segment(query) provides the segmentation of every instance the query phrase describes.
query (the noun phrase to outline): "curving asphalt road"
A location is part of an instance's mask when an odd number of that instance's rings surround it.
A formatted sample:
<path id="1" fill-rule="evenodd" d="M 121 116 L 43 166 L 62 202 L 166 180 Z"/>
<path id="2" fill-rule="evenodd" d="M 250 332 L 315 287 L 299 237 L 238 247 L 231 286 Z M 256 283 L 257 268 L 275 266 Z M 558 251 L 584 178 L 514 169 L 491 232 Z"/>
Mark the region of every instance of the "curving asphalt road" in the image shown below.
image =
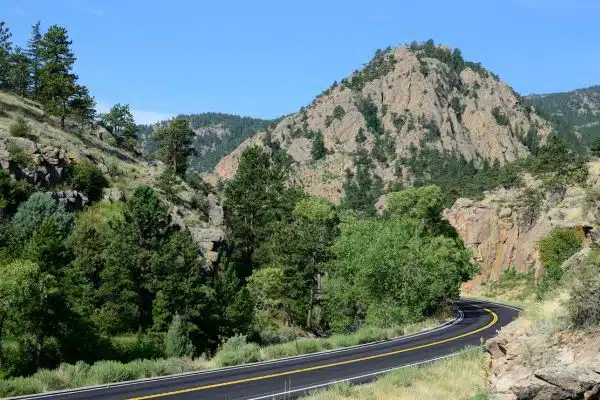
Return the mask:
<path id="1" fill-rule="evenodd" d="M 459 315 L 456 319 L 433 330 L 386 341 L 308 355 L 215 370 L 162 377 L 97 387 L 20 397 L 22 399 L 52 399 L 65 400 L 128 399 L 133 400 L 156 399 L 219 399 L 228 400 L 289 399 L 298 397 L 312 390 L 325 387 L 340 381 L 363 383 L 374 379 L 378 375 L 395 369 L 422 364 L 448 357 L 466 346 L 480 344 L 482 339 L 494 336 L 500 328 L 517 317 L 519 309 L 495 303 L 464 299 L 458 302 Z"/>

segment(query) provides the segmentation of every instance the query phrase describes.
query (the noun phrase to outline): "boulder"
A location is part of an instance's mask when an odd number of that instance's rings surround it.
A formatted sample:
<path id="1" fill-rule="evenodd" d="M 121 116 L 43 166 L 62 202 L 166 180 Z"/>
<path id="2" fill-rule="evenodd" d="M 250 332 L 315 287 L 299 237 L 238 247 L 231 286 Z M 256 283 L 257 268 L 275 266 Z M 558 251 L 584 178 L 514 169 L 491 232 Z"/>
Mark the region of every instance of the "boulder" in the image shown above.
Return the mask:
<path id="1" fill-rule="evenodd" d="M 500 219 L 512 217 L 511 216 L 512 214 L 512 209 L 507 207 L 506 208 L 502 208 L 498 215 Z"/>
<path id="2" fill-rule="evenodd" d="M 494 338 L 490 339 L 486 342 L 486 349 L 494 359 L 499 359 L 505 357 L 507 352 L 506 347 L 506 343 L 504 339 L 499 337 Z"/>
<path id="3" fill-rule="evenodd" d="M 104 188 L 103 191 L 103 199 L 107 201 L 114 202 L 118 202 L 124 200 L 124 195 L 122 191 L 116 188 Z"/>
<path id="4" fill-rule="evenodd" d="M 600 384 L 600 375 L 581 372 L 575 370 L 562 367 L 548 367 L 536 371 L 534 374 L 536 378 L 569 392 L 575 397 L 580 397 L 587 391 L 592 389 L 595 385 Z"/>
<path id="5" fill-rule="evenodd" d="M 223 207 L 218 204 L 218 197 L 211 193 L 207 196 L 208 206 L 208 216 L 211 224 L 217 226 L 223 225 L 224 219 L 224 212 Z"/>

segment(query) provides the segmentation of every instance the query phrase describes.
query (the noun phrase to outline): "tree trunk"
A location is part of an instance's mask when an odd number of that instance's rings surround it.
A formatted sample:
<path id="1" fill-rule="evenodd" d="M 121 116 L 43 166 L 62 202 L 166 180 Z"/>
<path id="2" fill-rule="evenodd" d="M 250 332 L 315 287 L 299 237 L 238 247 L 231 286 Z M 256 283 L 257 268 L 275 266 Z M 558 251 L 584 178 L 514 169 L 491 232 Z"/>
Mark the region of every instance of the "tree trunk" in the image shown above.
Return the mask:
<path id="1" fill-rule="evenodd" d="M 65 115 L 62 115 L 61 118 L 61 129 L 64 130 L 65 128 L 65 117 L 66 119 Z"/>
<path id="2" fill-rule="evenodd" d="M 307 319 L 307 329 L 311 330 L 312 326 L 312 316 L 314 297 L 314 283 L 311 287 L 310 292 L 309 305 Z"/>

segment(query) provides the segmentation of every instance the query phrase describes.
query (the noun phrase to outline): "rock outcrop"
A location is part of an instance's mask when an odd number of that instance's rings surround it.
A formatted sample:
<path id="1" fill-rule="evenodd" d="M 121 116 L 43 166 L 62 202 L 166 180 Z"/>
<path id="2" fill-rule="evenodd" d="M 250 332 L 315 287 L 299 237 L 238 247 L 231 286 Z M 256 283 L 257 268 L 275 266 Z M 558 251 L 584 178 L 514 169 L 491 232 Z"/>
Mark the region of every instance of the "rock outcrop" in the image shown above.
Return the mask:
<path id="1" fill-rule="evenodd" d="M 89 199 L 82 193 L 74 190 L 72 191 L 67 191 L 47 192 L 47 194 L 58 200 L 59 204 L 63 205 L 67 210 L 72 212 L 83 209 L 88 203 Z"/>
<path id="2" fill-rule="evenodd" d="M 489 384 L 499 400 L 564 400 L 577 399 L 600 400 L 600 332 L 559 331 L 549 334 L 532 334 L 518 321 L 503 329 L 499 336 L 486 342 L 486 348 L 491 357 L 491 370 L 489 376 Z"/>
<path id="3" fill-rule="evenodd" d="M 458 230 L 466 245 L 474 249 L 474 258 L 481 266 L 481 273 L 469 284 L 477 284 L 488 279 L 497 280 L 505 269 L 514 268 L 519 272 L 535 270 L 537 279 L 543 271 L 543 266 L 540 262 L 536 242 L 549 234 L 553 227 L 577 228 L 583 236 L 592 236 L 596 222 L 596 210 L 590 206 L 586 190 L 578 186 L 568 186 L 556 196 L 546 192 L 545 199 L 537 212 L 537 217 L 530 223 L 522 220 L 523 206 L 519 200 L 525 189 L 511 190 L 502 189 L 487 193 L 483 200 L 458 199 L 450 209 L 444 210 L 444 217 Z M 589 165 L 589 184 L 598 181 L 596 161 Z M 529 187 L 536 188 L 541 183 L 529 180 Z M 540 192 L 544 193 L 545 189 L 539 188 Z"/>
<path id="4" fill-rule="evenodd" d="M 522 105 L 519 98 L 511 88 L 483 69 L 470 66 L 459 71 L 438 59 L 425 57 L 420 51 L 406 47 L 400 47 L 378 54 L 364 69 L 328 89 L 308 107 L 295 114 L 282 119 L 274 128 L 248 139 L 217 165 L 213 182 L 218 177 L 229 179 L 236 172 L 240 151 L 253 144 L 268 146 L 274 144 L 285 150 L 294 160 L 291 179 L 312 195 L 325 197 L 335 202 L 341 200 L 344 170 L 354 168 L 353 152 L 357 149 L 357 135 L 360 130 L 364 130 L 366 137 L 363 147 L 372 154 L 375 147 L 386 141 L 387 160 L 382 162 L 371 156 L 375 164 L 373 173 L 381 177 L 385 184 L 410 180 L 410 171 L 399 167 L 400 177 L 395 172 L 396 164 L 410 154 L 411 147 L 451 151 L 480 166 L 483 161 L 502 163 L 524 157 L 529 154 L 525 137 L 530 130 L 536 131 L 541 142 L 551 132 L 550 124 L 538 116 L 533 110 Z M 311 158 L 312 138 L 317 131 L 322 131 L 328 154 L 315 164 Z M 365 100 L 371 106 L 370 111 L 365 109 Z"/>
<path id="5" fill-rule="evenodd" d="M 65 150 L 61 147 L 47 146 L 39 146 L 34 142 L 25 138 L 13 137 L 5 138 L 0 136 L 0 168 L 9 172 L 15 179 L 24 179 L 34 184 L 53 185 L 64 181 L 66 169 L 74 161 L 68 158 Z M 26 160 L 15 160 L 15 150 L 25 156 Z M 22 165 L 23 161 L 27 161 L 26 165 Z"/>

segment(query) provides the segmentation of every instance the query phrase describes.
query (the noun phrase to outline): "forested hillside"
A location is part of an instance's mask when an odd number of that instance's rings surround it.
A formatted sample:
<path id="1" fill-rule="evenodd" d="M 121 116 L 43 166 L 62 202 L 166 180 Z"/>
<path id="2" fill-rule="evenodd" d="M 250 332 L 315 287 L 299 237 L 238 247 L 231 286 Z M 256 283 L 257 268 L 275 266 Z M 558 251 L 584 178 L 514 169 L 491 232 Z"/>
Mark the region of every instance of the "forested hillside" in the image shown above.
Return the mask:
<path id="1" fill-rule="evenodd" d="M 193 144 L 195 151 L 190 160 L 190 169 L 199 172 L 205 172 L 213 170 L 221 158 L 228 154 L 248 138 L 263 130 L 268 126 L 276 122 L 276 120 L 265 120 L 220 113 L 200 113 L 202 114 L 180 115 L 174 118 L 189 120 L 191 127 L 195 133 Z M 156 145 L 153 141 L 154 128 L 168 124 L 168 121 L 162 121 L 154 125 L 139 125 L 142 151 L 151 154 L 156 151 Z"/>
<path id="2" fill-rule="evenodd" d="M 589 88 L 579 89 L 569 92 L 546 94 L 528 96 L 527 99 L 537 106 L 540 111 L 549 116 L 556 118 L 578 133 L 586 144 L 591 144 L 596 138 L 600 137 L 600 86 L 594 86 Z"/>

